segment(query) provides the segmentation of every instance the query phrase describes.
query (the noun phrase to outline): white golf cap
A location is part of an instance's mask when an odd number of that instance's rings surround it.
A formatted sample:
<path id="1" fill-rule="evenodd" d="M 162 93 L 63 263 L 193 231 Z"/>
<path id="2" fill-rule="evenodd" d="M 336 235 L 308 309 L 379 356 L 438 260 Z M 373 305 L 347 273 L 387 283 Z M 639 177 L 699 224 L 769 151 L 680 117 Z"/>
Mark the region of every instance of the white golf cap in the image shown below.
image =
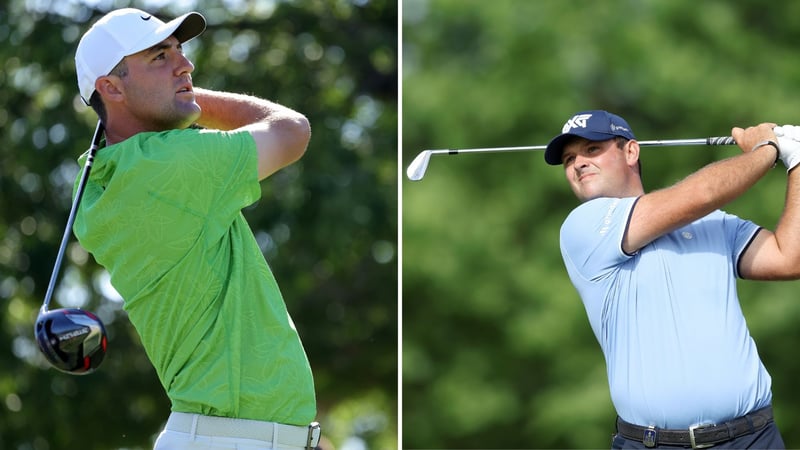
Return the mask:
<path id="1" fill-rule="evenodd" d="M 181 44 L 201 34 L 206 28 L 205 18 L 197 12 L 190 12 L 166 23 L 146 12 L 132 8 L 125 8 L 110 12 L 95 23 L 82 37 L 78 45 L 75 57 L 78 84 L 81 96 L 87 104 L 95 88 L 97 78 L 106 75 L 125 57 L 149 48 L 174 35 Z"/>

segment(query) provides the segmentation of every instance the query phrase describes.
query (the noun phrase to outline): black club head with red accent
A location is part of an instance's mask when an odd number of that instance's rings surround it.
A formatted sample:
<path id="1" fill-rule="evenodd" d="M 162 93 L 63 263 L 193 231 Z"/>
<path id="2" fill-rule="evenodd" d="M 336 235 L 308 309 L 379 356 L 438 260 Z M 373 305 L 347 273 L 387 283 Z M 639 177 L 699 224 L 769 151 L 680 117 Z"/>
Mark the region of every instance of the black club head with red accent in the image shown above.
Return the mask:
<path id="1" fill-rule="evenodd" d="M 105 329 L 103 324 L 95 315 L 90 312 L 75 308 L 49 310 L 40 313 L 35 323 L 35 333 L 38 346 L 48 361 L 57 369 L 67 373 L 81 375 L 93 372 L 100 364 L 104 358 L 107 346 L 107 338 Z"/>

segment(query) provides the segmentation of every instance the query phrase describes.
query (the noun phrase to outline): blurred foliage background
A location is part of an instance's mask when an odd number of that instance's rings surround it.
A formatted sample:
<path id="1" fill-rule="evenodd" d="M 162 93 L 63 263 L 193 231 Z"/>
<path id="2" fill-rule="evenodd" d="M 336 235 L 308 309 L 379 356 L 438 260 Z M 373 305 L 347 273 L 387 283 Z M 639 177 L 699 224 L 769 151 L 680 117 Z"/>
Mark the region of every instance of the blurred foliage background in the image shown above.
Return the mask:
<path id="1" fill-rule="evenodd" d="M 403 0 L 402 5 L 402 169 L 423 149 L 545 145 L 577 110 L 606 109 L 626 117 L 640 140 L 728 136 L 731 128 L 769 121 L 798 124 L 798 56 L 800 2 L 784 1 L 592 0 Z M 420 182 L 402 181 L 402 388 L 403 447 L 408 448 L 609 448 L 615 420 L 602 355 L 559 255 L 558 232 L 563 219 L 577 204 L 559 167 L 546 166 L 541 152 L 433 156 L 426 177 Z M 800 448 L 800 393 L 794 383 L 800 373 L 800 363 L 793 355 L 800 340 L 798 282 L 774 283 L 739 281 L 739 294 L 749 327 L 773 380 L 775 416 L 788 448 Z M 672 184 L 704 165 L 738 153 L 735 147 L 663 147 L 642 150 L 643 174 L 646 190 Z M 777 168 L 725 210 L 772 229 L 780 216 L 785 193 L 785 171 Z"/>
<path id="2" fill-rule="evenodd" d="M 79 169 L 76 158 L 88 148 L 97 117 L 78 97 L 73 54 L 82 33 L 108 10 L 136 6 L 166 20 L 195 9 L 209 20 L 206 33 L 184 47 L 195 64 L 194 81 L 197 86 L 253 94 L 282 103 L 307 115 L 314 131 L 304 159 L 264 181 L 261 201 L 244 212 L 279 282 L 314 370 L 325 449 L 397 448 L 397 285 L 397 185 L 398 6 L 396 0 L 140 0 L 5 0 L 0 9 L 0 277 L 0 449 L 149 449 L 170 412 L 168 401 L 105 273 L 73 239 L 67 252 L 53 306 L 82 307 L 96 312 L 106 324 L 110 341 L 108 356 L 96 373 L 76 378 L 49 368 L 33 342 L 33 324 L 47 287 L 70 207 L 72 183 Z"/>

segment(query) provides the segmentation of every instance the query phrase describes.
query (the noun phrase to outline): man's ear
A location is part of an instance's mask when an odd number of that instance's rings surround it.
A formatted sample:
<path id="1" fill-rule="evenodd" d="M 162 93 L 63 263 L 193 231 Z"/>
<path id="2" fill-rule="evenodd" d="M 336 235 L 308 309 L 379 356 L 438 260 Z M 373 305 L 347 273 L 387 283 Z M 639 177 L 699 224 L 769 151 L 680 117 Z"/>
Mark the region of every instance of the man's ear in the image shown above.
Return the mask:
<path id="1" fill-rule="evenodd" d="M 123 93 L 121 79 L 113 75 L 101 76 L 95 82 L 95 88 L 106 102 L 112 102 L 121 101 L 124 95 Z"/>
<path id="2" fill-rule="evenodd" d="M 636 165 L 639 159 L 640 153 L 640 148 L 639 144 L 636 140 L 632 139 L 626 142 L 624 150 L 625 151 L 626 161 L 630 167 L 631 166 Z"/>

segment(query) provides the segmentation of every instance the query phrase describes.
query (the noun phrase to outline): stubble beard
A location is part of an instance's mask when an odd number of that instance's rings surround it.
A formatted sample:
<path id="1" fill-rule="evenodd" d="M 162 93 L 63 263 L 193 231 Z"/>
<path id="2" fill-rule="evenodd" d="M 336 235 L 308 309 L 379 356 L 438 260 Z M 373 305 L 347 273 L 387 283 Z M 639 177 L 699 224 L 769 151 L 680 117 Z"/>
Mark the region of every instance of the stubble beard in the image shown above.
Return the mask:
<path id="1" fill-rule="evenodd" d="M 196 102 L 174 102 L 155 113 L 152 117 L 152 121 L 155 128 L 159 131 L 164 131 L 176 129 L 184 129 L 189 127 L 195 123 L 202 113 L 200 107 Z"/>

